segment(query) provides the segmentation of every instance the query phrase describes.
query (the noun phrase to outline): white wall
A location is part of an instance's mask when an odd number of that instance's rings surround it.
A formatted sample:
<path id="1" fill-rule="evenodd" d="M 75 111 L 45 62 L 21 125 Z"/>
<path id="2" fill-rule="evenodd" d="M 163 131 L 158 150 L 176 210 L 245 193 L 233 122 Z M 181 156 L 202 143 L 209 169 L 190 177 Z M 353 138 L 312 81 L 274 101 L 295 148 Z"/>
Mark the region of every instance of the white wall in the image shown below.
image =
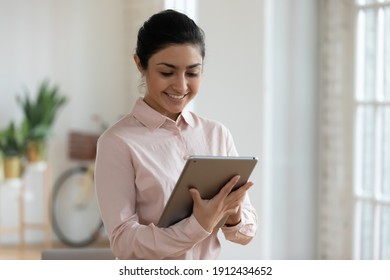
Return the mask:
<path id="1" fill-rule="evenodd" d="M 10 1 L 2 0 L 0 10 L 1 18 L 4 23 L 0 27 L 2 41 L 0 52 L 2 59 L 0 66 L 0 75 L 3 80 L 0 86 L 1 97 L 0 98 L 1 126 L 5 126 L 10 119 L 20 119 L 21 113 L 17 107 L 15 97 L 27 86 L 34 96 L 38 85 L 44 78 L 48 78 L 54 83 L 58 84 L 63 93 L 68 97 L 69 101 L 60 113 L 55 126 L 55 135 L 51 144 L 51 154 L 55 154 L 55 158 L 51 157 L 54 170 L 62 170 L 67 159 L 66 148 L 66 137 L 69 130 L 74 129 L 96 131 L 97 127 L 91 120 L 92 114 L 99 114 L 108 121 L 112 121 L 132 106 L 129 97 L 125 97 L 124 78 L 124 42 L 122 1 L 101 1 L 83 0 L 58 1 L 42 0 L 28 1 L 24 0 Z"/>
<path id="2" fill-rule="evenodd" d="M 318 2 L 309 0 L 298 0 L 294 1 L 284 0 L 273 1 L 267 0 L 265 4 L 265 62 L 264 112 L 265 116 L 264 147 L 265 168 L 264 173 L 264 187 L 267 194 L 267 224 L 265 244 L 265 257 L 273 259 L 316 259 L 317 197 L 317 164 L 318 160 L 317 129 L 318 118 L 317 105 L 319 94 L 317 82 L 318 70 Z"/>
<path id="3" fill-rule="evenodd" d="M 139 75 L 133 64 L 133 54 L 136 37 L 136 31 L 146 18 L 163 7 L 163 0 L 144 1 L 132 0 L 14 0 L 0 0 L 0 128 L 5 127 L 10 120 L 21 121 L 22 113 L 16 103 L 16 95 L 21 93 L 26 86 L 34 95 L 39 82 L 46 78 L 59 85 L 63 93 L 69 98 L 69 102 L 61 111 L 55 124 L 55 134 L 50 142 L 49 157 L 53 180 L 57 179 L 59 174 L 76 163 L 68 160 L 67 153 L 67 135 L 70 130 L 78 130 L 94 132 L 100 131 L 98 125 L 92 121 L 92 114 L 99 114 L 107 122 L 112 123 L 132 108 L 134 101 L 139 95 L 138 91 Z M 17 208 L 14 203 L 1 203 L 0 213 L 5 217 L 0 223 L 14 222 L 17 218 Z M 34 203 L 40 203 L 33 200 L 27 202 L 26 212 L 37 214 L 31 218 L 38 221 L 41 216 Z M 41 239 L 42 235 L 28 231 L 27 242 L 34 242 Z M 2 190 L 3 198 L 14 197 L 14 190 Z M 16 238 L 1 235 L 0 241 L 17 242 Z M 27 180 L 33 185 L 40 181 L 40 177 Z"/>
<path id="4" fill-rule="evenodd" d="M 316 127 L 317 117 L 316 107 L 317 97 L 317 21 L 318 17 L 316 1 L 306 0 L 289 1 L 285 0 L 253 0 L 247 1 L 221 0 L 215 1 L 199 0 L 199 23 L 206 31 L 207 53 L 202 90 L 196 101 L 196 109 L 198 113 L 221 121 L 231 129 L 240 153 L 260 156 L 260 163 L 253 177 L 256 184 L 250 193 L 252 201 L 258 211 L 259 217 L 259 229 L 254 241 L 245 247 L 240 248 L 224 241 L 222 258 L 259 259 L 312 259 L 316 257 L 317 165 Z"/>
<path id="5" fill-rule="evenodd" d="M 201 90 L 195 102 L 196 111 L 201 115 L 221 121 L 231 130 L 238 150 L 241 155 L 253 155 L 258 156 L 260 160 L 251 179 L 256 183 L 250 192 L 251 200 L 259 215 L 259 228 L 258 233 L 252 242 L 245 247 L 228 242 L 221 238 L 223 244 L 222 259 L 262 259 L 262 248 L 261 239 L 264 233 L 264 219 L 262 207 L 262 190 L 261 177 L 263 166 L 262 138 L 263 108 L 262 84 L 263 66 L 262 30 L 263 26 L 262 9 L 262 1 L 254 0 L 245 1 L 225 0 L 199 0 L 198 23 L 204 30 L 206 34 L 206 55 L 204 73 Z"/>

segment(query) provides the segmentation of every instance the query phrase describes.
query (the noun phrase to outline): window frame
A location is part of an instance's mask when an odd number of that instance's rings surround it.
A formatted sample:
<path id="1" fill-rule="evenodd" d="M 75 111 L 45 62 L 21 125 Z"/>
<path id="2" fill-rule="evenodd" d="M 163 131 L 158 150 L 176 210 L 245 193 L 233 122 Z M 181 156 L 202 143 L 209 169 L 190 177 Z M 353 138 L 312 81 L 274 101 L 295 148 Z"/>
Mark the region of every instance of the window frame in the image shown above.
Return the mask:
<path id="1" fill-rule="evenodd" d="M 380 58 L 384 42 L 379 34 L 384 31 L 381 22 L 381 9 L 390 8 L 390 2 L 359 3 L 359 0 L 351 0 L 354 5 L 354 13 L 353 17 L 354 27 L 354 50 L 355 54 L 353 64 L 355 69 L 354 78 L 354 88 L 352 96 L 354 125 L 353 138 L 353 156 L 354 160 L 353 173 L 353 203 L 354 207 L 353 248 L 353 259 L 383 259 L 381 248 L 383 248 L 381 232 L 382 224 L 382 208 L 390 206 L 390 198 L 386 197 L 381 194 L 381 170 L 380 166 L 381 162 L 381 144 L 379 143 L 382 131 L 380 125 L 380 113 L 383 108 L 390 105 L 390 101 L 379 100 L 380 95 L 383 90 L 379 85 L 383 80 L 383 73 L 384 69 Z M 374 77 L 375 81 L 375 91 L 374 96 L 371 100 L 363 97 L 365 76 L 362 69 L 366 68 L 361 59 L 366 48 L 361 47 L 365 40 L 361 36 L 362 32 L 359 28 L 366 28 L 363 21 L 362 14 L 368 11 L 374 11 L 375 15 L 375 73 Z M 360 140 L 363 134 L 360 121 L 360 112 L 368 108 L 373 111 L 373 122 L 371 123 L 373 131 L 373 158 L 374 162 L 373 171 L 373 180 L 374 186 L 371 194 L 364 191 L 361 175 L 364 166 L 363 161 L 362 140 Z M 369 229 L 372 233 L 371 238 L 363 236 L 367 230 L 365 222 L 363 221 L 365 205 L 370 213 L 367 221 Z M 365 244 L 369 247 L 365 249 Z"/>

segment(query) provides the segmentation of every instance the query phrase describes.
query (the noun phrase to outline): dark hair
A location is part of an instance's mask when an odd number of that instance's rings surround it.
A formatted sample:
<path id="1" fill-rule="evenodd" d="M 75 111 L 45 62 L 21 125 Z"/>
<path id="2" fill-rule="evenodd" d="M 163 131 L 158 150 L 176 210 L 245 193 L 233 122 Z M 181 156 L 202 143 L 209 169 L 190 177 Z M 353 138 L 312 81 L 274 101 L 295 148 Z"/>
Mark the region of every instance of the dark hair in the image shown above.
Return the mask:
<path id="1" fill-rule="evenodd" d="M 145 69 L 147 69 L 149 60 L 151 56 L 169 45 L 180 44 L 191 44 L 199 47 L 203 59 L 205 54 L 204 31 L 199 27 L 198 27 L 194 21 L 184 14 L 174 10 L 168 9 L 155 14 L 148 19 L 138 31 L 136 53 L 140 60 L 141 66 Z"/>

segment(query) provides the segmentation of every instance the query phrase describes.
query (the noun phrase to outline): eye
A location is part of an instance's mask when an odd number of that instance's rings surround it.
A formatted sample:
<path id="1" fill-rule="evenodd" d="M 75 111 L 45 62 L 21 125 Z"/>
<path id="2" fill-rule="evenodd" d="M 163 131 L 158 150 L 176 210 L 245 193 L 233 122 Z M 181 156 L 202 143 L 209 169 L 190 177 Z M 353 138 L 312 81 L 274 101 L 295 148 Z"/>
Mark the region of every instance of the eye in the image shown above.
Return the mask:
<path id="1" fill-rule="evenodd" d="M 169 77 L 173 75 L 173 73 L 169 72 L 160 72 L 162 76 L 167 77 Z"/>
<path id="2" fill-rule="evenodd" d="M 198 77 L 199 75 L 199 73 L 195 72 L 189 72 L 188 71 L 187 76 L 192 77 Z"/>

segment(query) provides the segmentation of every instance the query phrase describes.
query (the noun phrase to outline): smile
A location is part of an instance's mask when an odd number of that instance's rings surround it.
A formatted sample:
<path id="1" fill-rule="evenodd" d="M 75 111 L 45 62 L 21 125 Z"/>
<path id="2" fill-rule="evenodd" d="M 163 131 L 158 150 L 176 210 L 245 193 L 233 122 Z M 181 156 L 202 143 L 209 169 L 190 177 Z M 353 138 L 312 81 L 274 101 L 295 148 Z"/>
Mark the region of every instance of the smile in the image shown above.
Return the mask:
<path id="1" fill-rule="evenodd" d="M 166 95 L 171 98 L 176 100 L 180 100 L 184 98 L 187 94 L 183 95 L 179 95 L 171 94 L 165 92 Z"/>

